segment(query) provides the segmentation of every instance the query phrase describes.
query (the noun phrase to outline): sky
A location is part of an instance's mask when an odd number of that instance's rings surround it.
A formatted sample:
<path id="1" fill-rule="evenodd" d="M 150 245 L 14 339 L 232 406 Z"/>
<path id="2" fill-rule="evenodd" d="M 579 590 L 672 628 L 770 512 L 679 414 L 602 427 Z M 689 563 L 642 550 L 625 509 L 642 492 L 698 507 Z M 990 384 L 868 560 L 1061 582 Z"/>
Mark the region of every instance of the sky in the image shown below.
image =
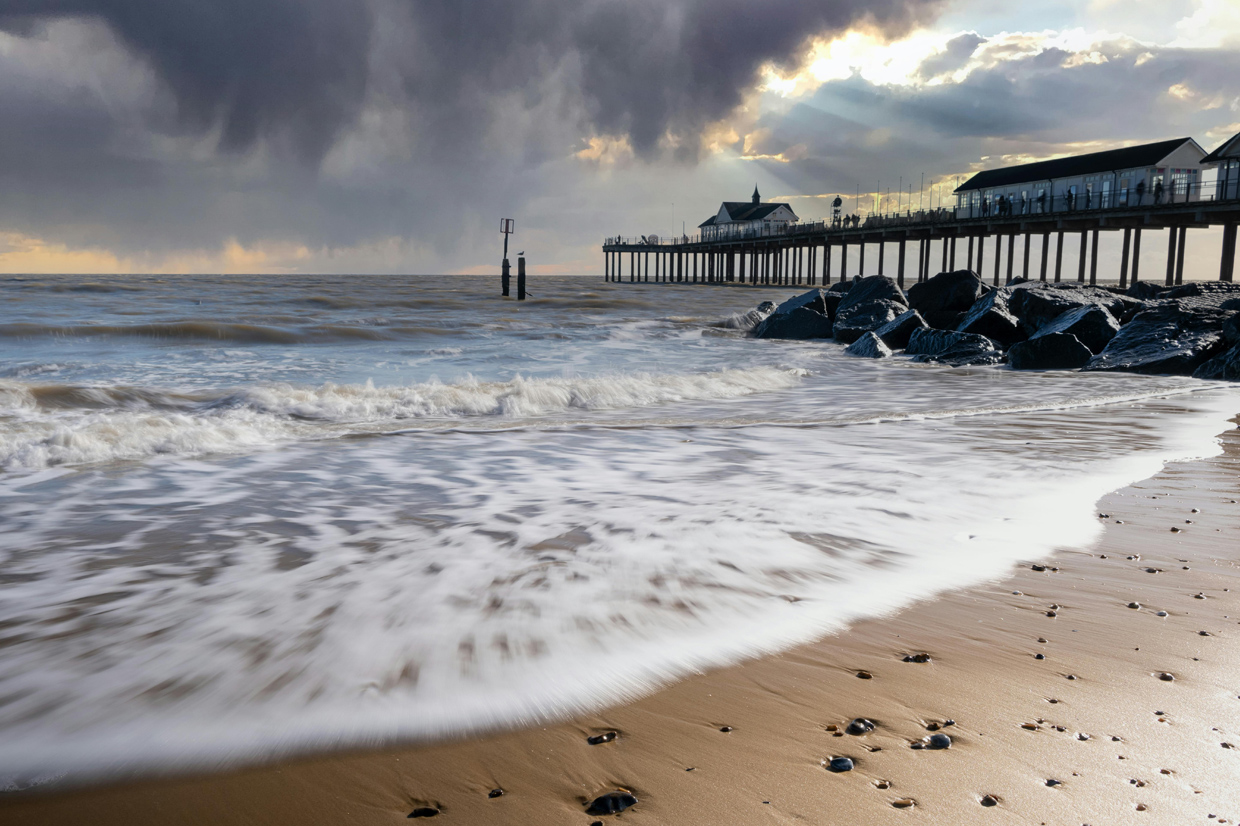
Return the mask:
<path id="1" fill-rule="evenodd" d="M 1032 4 L 971 0 L 126 0 L 0 0 L 0 273 L 486 273 L 498 270 L 501 217 L 516 219 L 515 251 L 525 251 L 534 274 L 601 274 L 604 236 L 691 232 L 725 200 L 747 200 L 756 183 L 765 200 L 787 201 L 804 221 L 823 217 L 837 193 L 860 212 L 881 204 L 934 200 L 979 169 L 1191 135 L 1208 151 L 1240 131 L 1240 4 L 1234 0 L 1044 0 Z M 1218 233 L 1203 231 L 1190 243 L 1188 270 L 1206 272 L 1217 257 Z"/>

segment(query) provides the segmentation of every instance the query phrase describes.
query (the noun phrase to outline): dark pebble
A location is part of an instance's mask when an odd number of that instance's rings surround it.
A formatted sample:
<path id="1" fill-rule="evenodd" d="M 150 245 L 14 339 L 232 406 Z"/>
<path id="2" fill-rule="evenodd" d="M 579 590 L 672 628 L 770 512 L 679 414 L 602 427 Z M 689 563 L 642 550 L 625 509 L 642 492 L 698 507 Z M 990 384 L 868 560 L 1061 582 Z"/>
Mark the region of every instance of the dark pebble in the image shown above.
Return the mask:
<path id="1" fill-rule="evenodd" d="M 1181 532 L 1181 529 L 1177 527 L 1172 527 L 1169 532 Z"/>
<path id="2" fill-rule="evenodd" d="M 868 733 L 874 730 L 875 724 L 870 720 L 863 718 L 856 718 L 850 722 L 845 731 L 851 735 L 860 735 Z"/>
<path id="3" fill-rule="evenodd" d="M 1204 631 L 1200 631 L 1198 632 L 1200 636 L 1211 636 L 1210 632 Z"/>
<path id="4" fill-rule="evenodd" d="M 1052 610 L 1050 610 L 1046 612 L 1046 616 L 1049 617 L 1053 618 L 1057 616 L 1057 615 L 1056 611 Z"/>
<path id="5" fill-rule="evenodd" d="M 983 807 L 992 807 L 998 805 L 998 799 L 991 795 L 985 795 L 980 802 Z"/>
<path id="6" fill-rule="evenodd" d="M 941 733 L 937 733 L 930 736 L 927 743 L 928 747 L 932 749 L 946 749 L 950 748 L 952 744 L 952 740 L 949 735 Z"/>
<path id="7" fill-rule="evenodd" d="M 587 738 L 587 743 L 591 745 L 597 745 L 607 743 L 615 740 L 617 736 L 617 732 L 613 731 L 609 731 L 602 734 L 591 736 Z"/>
<path id="8" fill-rule="evenodd" d="M 853 760 L 847 757 L 833 757 L 828 764 L 828 770 L 837 773 L 852 771 L 854 768 L 854 764 Z"/>
<path id="9" fill-rule="evenodd" d="M 719 730 L 720 732 L 727 733 L 733 731 L 733 728 L 730 726 L 722 726 Z"/>
<path id="10" fill-rule="evenodd" d="M 1047 779 L 1045 785 L 1051 787 L 1062 785 L 1061 781 L 1053 779 Z"/>
<path id="11" fill-rule="evenodd" d="M 1041 572 L 1046 570 L 1046 566 L 1036 565 L 1031 565 L 1031 570 Z"/>
<path id="12" fill-rule="evenodd" d="M 1039 638 L 1038 637 L 1037 642 L 1042 643 L 1044 644 L 1048 642 L 1047 639 L 1043 638 Z"/>
<path id="13" fill-rule="evenodd" d="M 1140 609 L 1141 605 L 1136 602 L 1131 602 L 1126 606 L 1131 609 Z"/>
<path id="14" fill-rule="evenodd" d="M 1172 674 L 1164 672 L 1159 674 L 1159 679 L 1163 681 L 1174 681 L 1175 677 Z"/>
<path id="15" fill-rule="evenodd" d="M 1071 674 L 1067 675 L 1066 674 L 1066 679 L 1071 680 L 1075 680 L 1077 679 L 1076 675 Z"/>
<path id="16" fill-rule="evenodd" d="M 635 805 L 639 802 L 636 797 L 629 793 L 621 791 L 606 793 L 592 801 L 586 809 L 586 814 L 601 815 L 617 814 Z"/>
<path id="17" fill-rule="evenodd" d="M 434 817 L 437 816 L 441 813 L 437 808 L 429 807 L 419 807 L 411 812 L 406 819 Z"/>
<path id="18" fill-rule="evenodd" d="M 1040 653 L 1034 655 L 1034 658 L 1038 660 L 1043 660 L 1045 659 L 1045 655 L 1044 655 Z"/>
<path id="19" fill-rule="evenodd" d="M 505 793 L 502 788 L 497 788 L 491 790 L 488 795 L 489 798 L 495 798 L 502 797 Z"/>
<path id="20" fill-rule="evenodd" d="M 873 675 L 866 671 L 858 671 L 856 674 L 857 677 L 861 679 L 872 679 Z"/>
<path id="21" fill-rule="evenodd" d="M 918 653 L 916 654 L 906 655 L 903 659 L 904 662 L 909 663 L 926 663 L 931 661 L 930 655 L 926 653 Z"/>

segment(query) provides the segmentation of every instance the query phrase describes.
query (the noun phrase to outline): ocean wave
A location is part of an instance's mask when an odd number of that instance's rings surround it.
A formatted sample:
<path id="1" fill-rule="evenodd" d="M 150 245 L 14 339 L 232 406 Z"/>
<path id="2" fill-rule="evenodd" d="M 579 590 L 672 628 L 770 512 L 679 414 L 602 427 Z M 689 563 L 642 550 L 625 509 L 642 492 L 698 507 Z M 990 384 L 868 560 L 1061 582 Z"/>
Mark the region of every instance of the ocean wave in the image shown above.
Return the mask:
<path id="1" fill-rule="evenodd" d="M 313 387 L 277 384 L 210 393 L 187 393 L 136 387 L 89 387 L 0 381 L 0 468 L 20 469 L 121 460 L 138 460 L 157 455 L 195 455 L 242 452 L 262 446 L 309 438 L 329 438 L 354 432 L 363 424 L 365 433 L 405 425 L 411 420 L 453 423 L 482 419 L 523 422 L 578 411 L 616 410 L 690 401 L 725 400 L 793 387 L 809 372 L 801 369 L 755 368 L 691 374 L 627 374 L 572 378 L 518 378 L 503 382 L 464 381 L 450 384 L 434 382 L 403 386 L 329 384 Z"/>
<path id="2" fill-rule="evenodd" d="M 83 338 L 104 337 L 223 341 L 259 344 L 297 344 L 354 340 L 358 339 L 381 341 L 395 338 L 392 332 L 380 328 L 351 326 L 334 324 L 289 329 L 265 325 L 196 320 L 190 321 L 148 323 L 128 325 L 104 324 L 61 325 L 20 322 L 0 324 L 0 337 L 11 338 L 57 337 L 64 338 Z"/>

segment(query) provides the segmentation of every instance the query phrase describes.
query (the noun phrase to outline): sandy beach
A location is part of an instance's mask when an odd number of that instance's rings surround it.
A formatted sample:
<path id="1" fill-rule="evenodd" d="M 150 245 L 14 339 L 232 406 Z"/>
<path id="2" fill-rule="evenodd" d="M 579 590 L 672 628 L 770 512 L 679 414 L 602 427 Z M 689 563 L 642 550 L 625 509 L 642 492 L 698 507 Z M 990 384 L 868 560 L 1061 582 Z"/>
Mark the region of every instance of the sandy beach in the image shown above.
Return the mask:
<path id="1" fill-rule="evenodd" d="M 1168 467 L 1152 479 L 1109 495 L 1097 507 L 1106 534 L 1098 546 L 1025 561 L 1007 580 L 944 596 L 783 654 L 691 678 L 629 705 L 581 718 L 463 741 L 374 753 L 318 757 L 230 773 L 9 796 L 0 801 L 0 824 L 377 824 L 407 820 L 412 813 L 464 824 L 717 823 L 879 824 L 905 817 L 928 823 L 1157 824 L 1200 822 L 1234 823 L 1240 816 L 1240 580 L 1235 552 L 1240 539 L 1240 430 L 1223 434 L 1223 456 Z M 639 802 L 614 817 L 586 814 L 591 800 L 614 790 L 631 793 Z M 857 717 L 873 722 L 874 730 L 855 735 L 845 732 Z M 835 773 L 826 767 L 836 757 L 850 758 L 854 769 Z M 927 739 L 934 733 L 950 735 L 950 748 L 932 748 Z M 593 746 L 586 739 L 610 732 L 617 736 Z"/>

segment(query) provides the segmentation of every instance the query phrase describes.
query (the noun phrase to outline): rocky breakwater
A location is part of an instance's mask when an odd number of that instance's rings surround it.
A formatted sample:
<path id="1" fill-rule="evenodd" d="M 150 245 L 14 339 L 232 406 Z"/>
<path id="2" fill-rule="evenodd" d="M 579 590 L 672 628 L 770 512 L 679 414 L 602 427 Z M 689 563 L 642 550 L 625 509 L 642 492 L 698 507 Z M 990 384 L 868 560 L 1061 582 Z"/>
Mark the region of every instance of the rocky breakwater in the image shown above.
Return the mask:
<path id="1" fill-rule="evenodd" d="M 889 277 L 869 276 L 810 291 L 778 306 L 753 329 L 757 338 L 833 339 L 848 345 L 848 354 L 882 359 L 902 350 L 913 362 L 946 364 L 955 367 L 1006 363 L 1018 370 L 1072 369 L 1186 375 L 1207 379 L 1240 380 L 1240 283 L 1200 282 L 1169 288 L 1142 282 L 1127 290 L 1074 283 L 1018 282 L 993 289 L 968 270 L 941 273 L 904 291 Z"/>

